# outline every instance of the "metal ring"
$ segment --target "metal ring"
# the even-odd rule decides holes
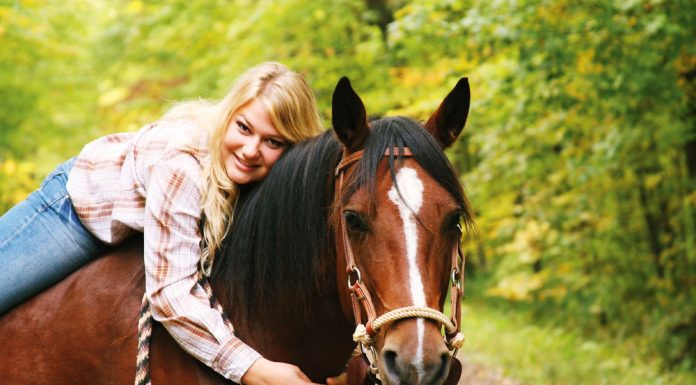
[[[353,287],[355,283],[360,283],[362,282],[360,270],[355,266],[354,266],[348,274],[347,276],[347,280],[348,288],[352,288]],[[355,273],[357,276],[356,282],[352,283],[351,282],[351,273]]]
[[[453,268],[451,273],[451,277],[452,281],[459,290],[461,290],[461,278],[460,273],[458,268]]]

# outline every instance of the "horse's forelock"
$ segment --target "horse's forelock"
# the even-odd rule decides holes
[[[403,117],[389,117],[371,121],[372,130],[365,143],[364,154],[355,175],[351,179],[345,189],[341,201],[346,202],[358,189],[366,188],[371,211],[375,209],[376,174],[378,166],[384,158],[385,148],[399,148],[397,155],[388,157],[391,178],[396,186],[396,171],[395,167],[402,158],[402,149],[407,146],[413,154],[414,158],[427,173],[450,193],[457,203],[461,206],[464,213],[464,220],[468,227],[472,219],[472,211],[463,191],[462,186],[456,173],[435,138],[417,122],[411,119]]]

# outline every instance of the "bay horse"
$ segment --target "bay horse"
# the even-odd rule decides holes
[[[384,384],[443,385],[450,369],[450,355],[440,327],[448,322],[441,313],[450,285],[457,299],[452,309],[456,313],[461,270],[458,251],[462,225],[472,227],[472,212],[458,178],[442,150],[454,142],[466,123],[470,97],[467,79],[461,79],[424,126],[405,117],[390,117],[368,122],[364,105],[345,77],[335,88],[332,104],[334,130],[295,145],[286,152],[263,181],[242,191],[233,226],[209,278],[214,292],[234,325],[236,334],[268,359],[296,364],[316,383],[343,372],[356,346],[353,337],[356,322],[365,327],[359,341],[373,353],[374,368]],[[0,376],[3,384],[126,384],[133,383],[137,321],[144,284],[141,237],[137,237],[76,271],[70,277],[0,317]],[[183,351],[160,325],[155,326],[151,351],[152,384],[219,384],[230,383]],[[398,313],[403,309],[427,314],[415,315]]]

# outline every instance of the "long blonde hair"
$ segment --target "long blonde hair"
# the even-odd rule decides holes
[[[238,77],[231,89],[223,99],[214,103],[202,101],[187,102],[180,104],[169,111],[162,119],[187,119],[195,126],[206,129],[209,135],[208,149],[210,154],[210,160],[203,168],[201,209],[203,222],[202,231],[201,265],[204,273],[209,274],[214,259],[233,220],[235,206],[238,196],[238,186],[228,178],[222,155],[222,143],[231,118],[238,110],[254,100],[261,102],[266,109],[276,130],[288,141],[292,143],[303,140],[321,133],[324,128],[318,112],[314,95],[303,76],[276,62],[266,62],[250,68]]]

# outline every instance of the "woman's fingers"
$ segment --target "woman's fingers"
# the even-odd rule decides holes
[[[345,385],[346,383],[346,375],[347,374],[343,373],[340,375],[335,377],[331,377],[326,379],[326,384],[329,385]]]

